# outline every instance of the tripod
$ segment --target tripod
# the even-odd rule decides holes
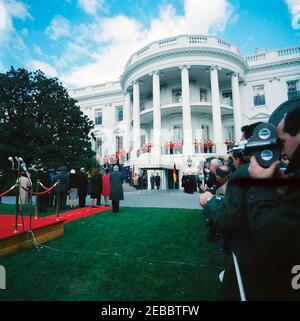
[[[25,242],[30,242],[30,244],[32,244],[35,248],[39,253],[42,248],[41,244],[38,243],[35,237],[34,233],[32,229],[32,219],[33,215],[32,214],[33,212],[31,208],[30,213],[29,228],[28,233],[30,237],[30,240]]]

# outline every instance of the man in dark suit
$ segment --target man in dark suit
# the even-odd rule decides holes
[[[112,199],[112,204],[113,212],[115,213],[119,212],[119,204],[120,200],[124,200],[124,196],[122,184],[123,184],[123,176],[119,169],[117,165],[113,166],[113,170],[110,175],[110,195],[109,197],[111,201]]]
[[[157,175],[155,177],[155,184],[157,188],[157,190],[159,190],[161,181],[160,175],[157,173]]]
[[[80,171],[78,174],[78,191],[79,203],[79,207],[85,207],[86,201],[87,189],[88,181],[88,177],[86,173],[85,174],[85,169],[83,166],[80,170]]]

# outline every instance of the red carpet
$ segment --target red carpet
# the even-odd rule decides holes
[[[14,234],[15,226],[15,215],[0,215],[0,240],[3,239],[29,231],[29,225],[30,221],[29,216],[23,216],[23,220],[21,216],[19,216],[18,221],[18,232]],[[93,215],[101,212],[106,211],[111,209],[111,207],[99,207],[97,208],[85,207],[83,208],[79,208],[65,212],[60,214],[60,218],[59,222],[67,223],[78,219]],[[57,223],[56,218],[56,214],[51,215],[44,217],[40,217],[37,219],[32,218],[32,230],[34,230],[50,225]],[[22,222],[24,220],[24,227],[23,229]]]

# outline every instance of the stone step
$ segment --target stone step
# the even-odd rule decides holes
[[[122,188],[123,186],[123,192],[130,192],[135,191],[135,188],[128,183],[123,183]]]

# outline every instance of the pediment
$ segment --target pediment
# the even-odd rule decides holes
[[[254,115],[250,118],[253,119],[262,119],[269,118],[270,116],[269,114],[263,113],[258,113]]]

